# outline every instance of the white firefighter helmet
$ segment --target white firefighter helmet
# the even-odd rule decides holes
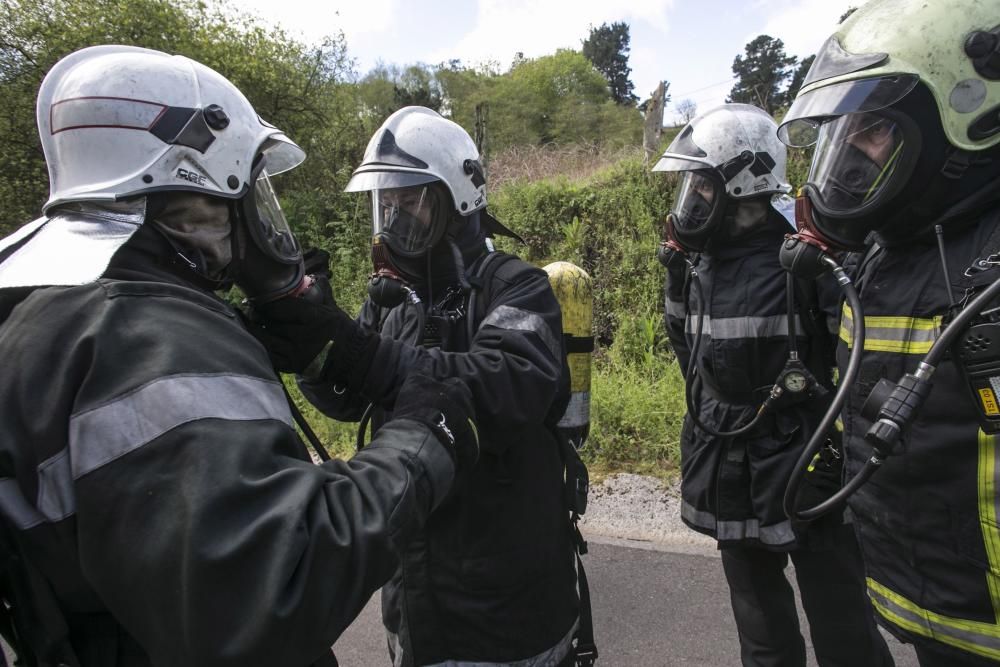
[[[366,149],[362,163],[355,171],[344,191],[353,192],[406,187],[440,180],[449,191],[456,212],[463,217],[486,207],[486,184],[478,150],[468,133],[459,125],[440,116],[436,111],[423,107],[411,106],[400,109],[387,118],[371,139]]]
[[[712,109],[698,116],[682,129],[653,168],[657,172],[680,172],[668,225],[671,229],[670,235],[688,251],[703,251],[709,239],[724,227],[723,220],[731,204],[738,204],[734,221],[740,226],[745,226],[743,219],[754,207],[754,219],[766,211],[755,203],[760,198],[769,196],[773,208],[787,218],[787,193],[792,189],[785,179],[786,147],[776,138],[777,124],[766,112],[754,106],[743,104],[726,104]]]
[[[371,191],[373,218],[373,234],[379,243],[384,242],[398,256],[419,257],[438,244],[454,216],[469,216],[486,207],[486,183],[477,148],[468,134],[461,126],[424,107],[410,106],[394,112],[376,132],[368,144],[362,163],[355,171],[345,190],[349,192]]]
[[[653,171],[676,172],[680,171],[715,170],[723,178],[726,194],[734,198],[754,197],[769,193],[787,193],[792,189],[785,179],[786,149],[776,136],[777,124],[765,111],[750,105],[733,103],[716,107],[696,117],[680,132],[654,167]]]
[[[146,220],[146,193],[187,191],[240,200],[239,211],[255,244],[274,261],[292,266],[301,265],[301,253],[279,207],[268,177],[295,167],[305,158],[304,152],[278,129],[261,120],[247,99],[232,83],[210,68],[189,59],[143,48],[112,45],[83,48],[59,61],[44,78],[37,101],[37,123],[50,177],[50,196],[43,209],[46,215],[0,241],[0,287],[82,284],[99,278],[115,253]]]
[[[251,175],[257,155],[264,154],[267,174],[274,175],[297,166],[306,157],[302,150],[279,130],[261,119],[243,94],[231,82],[213,70],[188,58],[136,47],[111,45],[85,48],[62,59],[46,74],[37,99],[37,122],[50,177],[50,196],[42,211],[64,203],[76,201],[113,201],[153,191],[185,190],[202,192],[227,198],[240,198],[252,188]]]

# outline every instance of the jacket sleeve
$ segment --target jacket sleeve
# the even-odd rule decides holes
[[[279,380],[270,371],[264,349],[238,326],[180,308],[167,317],[121,315],[92,341],[91,369],[79,392],[70,426],[79,555],[83,574],[116,618],[150,652],[155,665],[220,666],[306,666],[322,655],[397,567],[397,555],[448,490],[455,470],[448,453],[424,425],[404,419],[385,424],[371,445],[348,461],[329,461],[319,466],[303,459],[304,449],[295,432]]]
[[[686,374],[690,357],[690,351],[685,334],[685,325],[688,313],[687,309],[685,283],[685,274],[683,270],[674,270],[668,269],[664,285],[664,323],[667,336],[679,364],[682,374]]]
[[[498,272],[486,314],[475,335],[467,352],[449,352],[417,346],[385,337],[380,342],[362,392],[376,403],[389,408],[395,398],[395,393],[408,372],[418,368],[437,377],[458,377],[468,385],[474,396],[478,418],[485,421],[499,419],[512,426],[543,422],[559,389],[563,356],[561,312],[545,272],[518,261],[511,261]],[[509,273],[508,267],[517,268]]]
[[[327,416],[338,421],[349,422],[360,421],[369,401],[348,386],[340,386],[324,379],[320,372],[312,376],[307,372],[296,377],[297,385],[309,402]],[[367,299],[363,304],[357,318],[358,323],[370,331],[378,331],[379,308]],[[325,353],[317,365],[321,370],[327,358]],[[327,354],[332,354],[332,347],[329,347]]]

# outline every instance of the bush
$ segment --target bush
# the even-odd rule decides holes
[[[684,411],[684,384],[678,367],[671,355],[657,355],[645,363],[639,364],[615,362],[613,353],[598,359],[592,379],[591,431],[583,456],[597,473],[624,471],[655,474],[664,476],[676,474],[680,468],[679,438]]]
[[[565,259],[579,263],[594,279],[595,307],[595,332],[601,345],[609,346],[614,340],[621,313],[658,313],[661,299],[662,269],[655,258],[662,220],[670,206],[670,192],[662,175],[651,173],[640,156],[634,155],[598,172],[587,180],[573,181],[563,177],[528,183],[515,180],[491,196],[491,208],[500,220],[524,237],[527,248],[513,248],[530,261],[543,264],[554,259]]]
[[[525,238],[526,246],[509,249],[540,265],[559,259],[575,262],[589,272],[594,282],[594,331],[599,345],[593,367],[591,430],[585,456],[598,473],[622,470],[670,475],[677,470],[680,423],[684,413],[683,380],[668,346],[662,324],[662,292],[663,270],[655,258],[663,218],[670,206],[670,189],[664,175],[651,173],[639,150],[633,148],[622,158],[607,160],[608,151],[594,151],[591,161],[601,166],[593,170],[579,155],[561,160],[578,179],[561,175],[537,181],[513,174],[490,198],[492,210],[502,221]]]

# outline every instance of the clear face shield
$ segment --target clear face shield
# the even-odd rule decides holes
[[[278,262],[292,264],[297,263],[301,258],[301,249],[292,231],[282,210],[264,162],[262,159],[253,173],[254,181],[252,197],[248,197],[244,206],[246,222],[255,243],[265,255]],[[253,206],[247,206],[251,201]]]
[[[302,252],[282,210],[266,167],[266,157],[261,156],[252,173],[253,190],[236,203],[239,221],[236,227],[238,252],[234,280],[246,293],[250,299],[265,302],[286,296],[301,287],[304,276]]]
[[[404,257],[417,257],[423,255],[439,241],[446,227],[449,203],[436,183],[427,183],[408,187],[377,189],[371,190],[373,217],[373,236],[382,239],[394,253]]]
[[[891,189],[899,172],[907,140],[903,127],[895,120],[881,113],[850,113],[831,120],[819,126],[815,150],[807,182],[813,185],[820,206],[829,213],[845,216],[855,214],[879,201],[882,194]]]
[[[681,173],[675,190],[674,203],[671,212],[671,218],[675,234],[682,245],[693,251],[702,251],[715,228],[724,208],[724,187],[719,178],[715,178],[705,171],[686,171]]]

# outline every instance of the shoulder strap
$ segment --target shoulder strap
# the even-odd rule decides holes
[[[569,510],[570,526],[577,566],[578,590],[580,603],[579,623],[575,637],[576,641],[574,652],[576,667],[592,667],[599,656],[594,636],[591,600],[587,577],[581,556],[586,555],[588,551],[588,546],[578,526],[580,517],[586,510],[589,487],[589,475],[586,467],[569,438],[554,426],[552,430],[558,443],[565,470],[565,490],[566,502]]]
[[[472,275],[467,277],[471,290],[467,320],[468,332],[468,340],[470,344],[482,320],[485,316],[485,309],[492,299],[492,288],[495,276],[501,267],[509,261],[517,259],[515,255],[498,251],[494,251],[485,255],[472,269]]]

